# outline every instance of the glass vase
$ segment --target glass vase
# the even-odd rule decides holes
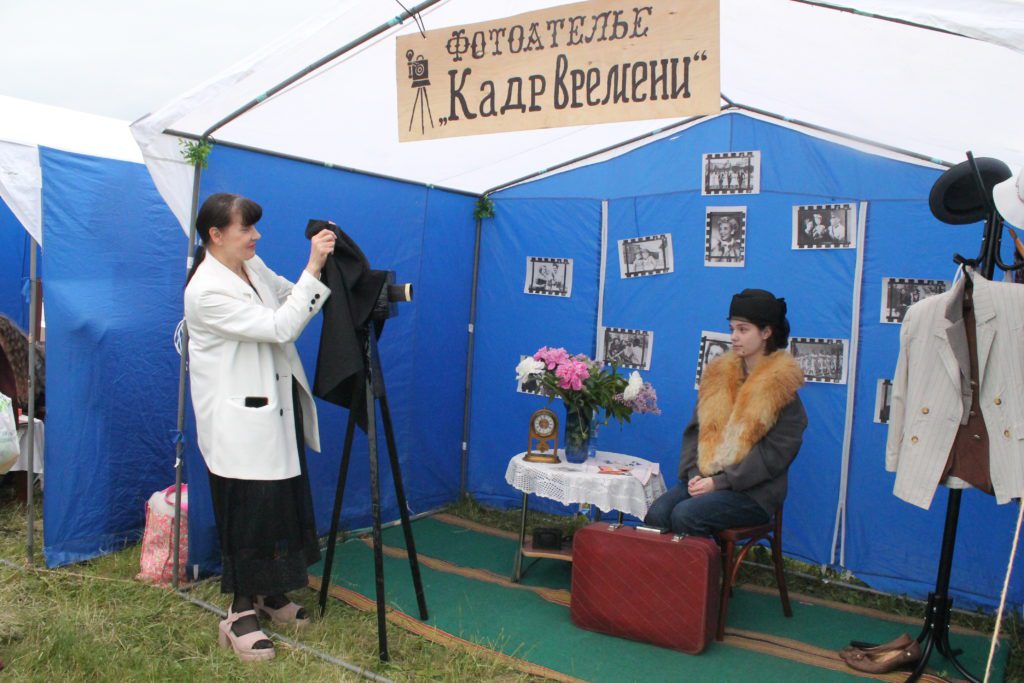
[[[566,462],[578,464],[586,462],[592,431],[593,414],[586,410],[579,410],[566,406],[566,422],[565,448]]]

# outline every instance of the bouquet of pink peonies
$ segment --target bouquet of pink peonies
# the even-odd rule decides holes
[[[539,380],[543,394],[552,399],[556,396],[562,398],[566,409],[566,453],[583,448],[584,454],[592,431],[591,424],[600,411],[604,410],[604,424],[613,418],[620,422],[629,422],[633,413],[647,413],[660,414],[657,404],[657,395],[650,383],[643,381],[639,373],[634,371],[628,379],[618,373],[617,365],[612,364],[610,370],[606,370],[601,362],[593,360],[583,354],[570,355],[564,348],[543,347],[532,356],[524,358],[516,368],[518,381]]]

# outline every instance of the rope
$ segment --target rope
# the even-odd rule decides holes
[[[989,683],[994,656],[998,641],[1004,609],[1017,548],[1020,536],[1021,526],[1024,519],[1024,500],[1020,500],[1019,504],[1020,508],[1014,537],[999,605],[983,682]]]

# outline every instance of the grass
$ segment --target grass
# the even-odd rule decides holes
[[[261,681],[360,681],[358,676],[311,654],[279,643],[274,663],[245,665],[215,643],[219,617],[168,590],[151,587],[133,580],[139,565],[139,546],[60,570],[27,569],[25,561],[25,516],[7,488],[0,488],[0,557],[19,568],[0,563],[0,657],[6,666],[2,674],[6,680],[77,681],[230,680],[252,677],[255,666]],[[388,629],[391,663],[378,662],[375,617],[333,600],[323,621],[316,621],[300,634],[281,632],[312,648],[397,681],[493,681],[513,683],[539,680],[483,655],[439,646],[390,625]],[[805,564],[788,561],[787,580],[792,591],[915,617],[920,616],[924,606],[914,601],[853,590],[836,584],[837,577]],[[448,512],[502,529],[518,532],[519,510],[499,511],[465,500],[452,507]],[[1024,681],[1024,631],[1018,618],[1004,619],[1003,631],[1011,649],[1005,681]],[[223,608],[228,604],[215,580],[198,583],[190,595]],[[568,530],[580,527],[586,520],[531,513],[531,525],[558,526]],[[995,627],[991,616],[955,614],[954,623],[988,633]],[[771,571],[746,565],[741,578],[753,584],[775,585]],[[298,602],[314,607],[317,595],[309,589],[291,594]],[[41,521],[37,521],[37,546],[41,545]],[[45,566],[38,555],[36,568]],[[767,565],[766,555],[756,558]]]
[[[255,666],[261,681],[359,681],[360,677],[306,652],[278,644],[275,662],[244,665],[228,650],[219,649],[215,640],[219,617],[170,591],[135,582],[140,550],[137,546],[85,563],[53,571],[25,569],[25,513],[9,499],[8,490],[0,488],[0,558],[20,565],[16,569],[0,562],[0,659],[4,660],[3,680],[73,681],[240,680],[251,677]],[[438,646],[390,625],[387,631],[391,662],[382,665],[377,658],[376,617],[332,600],[324,620],[317,621],[300,633],[281,631],[306,645],[396,681],[495,681],[511,683],[538,680],[485,656]],[[190,594],[225,609],[227,602],[216,580],[199,583]],[[311,589],[292,593],[293,599],[315,607],[317,596]],[[41,544],[41,522],[37,523],[36,540]],[[36,567],[44,567],[40,556],[36,557]]]

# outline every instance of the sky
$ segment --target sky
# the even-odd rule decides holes
[[[343,4],[338,0],[0,0],[0,27],[4,27],[0,45],[0,94],[131,121],[135,120],[224,69],[303,22]]]

